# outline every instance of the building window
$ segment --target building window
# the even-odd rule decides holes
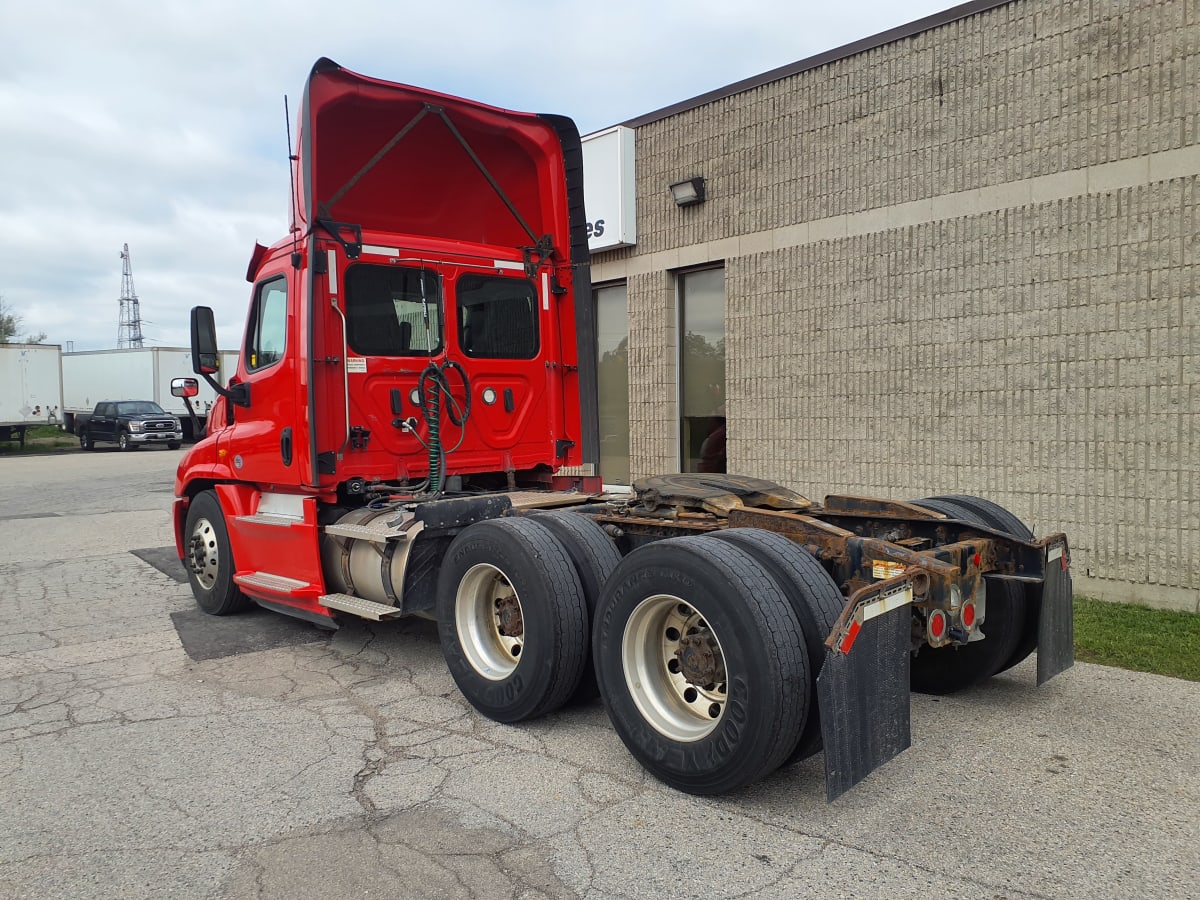
[[[599,473],[606,484],[630,484],[630,456],[627,286],[623,283],[596,288],[594,294],[597,347],[597,375],[599,430]]]
[[[726,472],[725,339],[725,304],[724,271],[721,267],[681,273],[678,277],[680,352],[680,410],[681,470],[685,472]]]
[[[272,365],[282,359],[286,346],[287,305],[286,282],[283,277],[278,277],[260,284],[257,290],[246,341],[247,359],[247,371],[256,371]]]

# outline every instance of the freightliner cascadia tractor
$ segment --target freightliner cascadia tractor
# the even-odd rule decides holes
[[[518,113],[356,74],[322,58],[311,71],[300,110],[289,235],[269,248],[256,245],[246,278],[254,285],[238,369],[226,388],[216,383],[217,345],[210,308],[192,310],[193,360],[219,393],[208,436],[189,451],[178,469],[174,518],[177,547],[201,609],[222,616],[253,603],[333,629],[349,616],[377,620],[414,615],[436,618],[445,660],[461,692],[483,716],[513,724],[598,695],[625,746],[657,778],[683,791],[711,795],[752,783],[789,761],[824,751],[830,800],[909,746],[909,691],[950,692],[989,679],[1037,651],[1039,684],[1073,664],[1071,586],[1065,535],[1036,538],[1015,516],[986,500],[957,494],[907,502],[831,495],[819,503],[765,480],[725,474],[668,474],[639,479],[628,493],[605,493],[599,475],[595,348],[579,132],[567,117]]]

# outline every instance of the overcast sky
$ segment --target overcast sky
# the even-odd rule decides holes
[[[417,85],[518,110],[567,114],[587,133],[950,7],[954,0],[847,0],[837,3],[796,0],[596,0],[590,3],[561,0],[444,0],[437,2],[342,0],[325,4],[271,0],[128,1],[124,0],[4,0],[0,5],[0,31],[7,39],[0,60],[0,297],[24,320],[21,335],[45,331],[48,341],[81,350],[117,347],[122,244],[129,243],[146,346],[186,346],[189,308],[201,303],[215,308],[222,347],[239,344],[249,292],[243,276],[255,240],[268,245],[284,234],[288,195],[284,94],[296,110],[309,69],[321,55],[363,74]]]

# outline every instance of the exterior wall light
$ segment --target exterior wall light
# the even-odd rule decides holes
[[[705,187],[705,180],[701,175],[687,180],[671,184],[669,189],[676,206],[683,207],[700,204],[706,200]]]

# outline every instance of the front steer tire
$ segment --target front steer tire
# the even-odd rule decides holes
[[[233,580],[235,567],[223,513],[216,495],[211,490],[196,494],[189,505],[184,530],[184,565],[193,594],[200,609],[210,615],[223,616],[249,608],[250,602]]]
[[[702,796],[728,792],[757,781],[779,767],[795,748],[807,717],[810,694],[808,656],[798,620],[785,595],[763,566],[741,547],[705,535],[656,541],[629,554],[613,574],[602,595],[593,626],[593,652],[604,704],[616,732],[636,759],[656,778],[681,791]]]
[[[498,722],[512,723],[541,716],[562,706],[578,688],[587,658],[588,640],[587,606],[578,575],[564,548],[547,528],[532,519],[502,518],[475,523],[457,535],[448,549],[439,574],[436,602],[439,634],[446,663],[460,691],[480,713]]]
[[[118,446],[121,451],[130,451],[138,449],[138,445],[131,440],[130,435],[126,432],[121,432],[118,438]]]
[[[79,438],[81,449],[85,451],[91,451],[95,449],[95,445],[89,432],[85,430],[80,433]]]

